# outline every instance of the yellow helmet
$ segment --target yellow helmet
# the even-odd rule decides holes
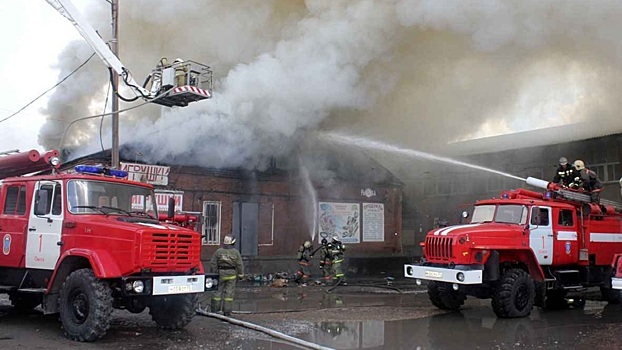
[[[226,245],[231,245],[235,244],[236,240],[232,235],[225,235],[223,243]]]
[[[576,160],[574,163],[574,167],[578,170],[580,170],[585,169],[585,165],[583,161],[581,160]]]
[[[311,243],[310,241],[305,241],[303,245],[305,249],[306,248],[310,248],[312,244]]]

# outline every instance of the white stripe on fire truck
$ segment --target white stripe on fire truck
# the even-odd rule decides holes
[[[591,233],[590,236],[590,242],[597,242],[616,243],[621,243],[622,241],[622,233]]]
[[[575,231],[558,231],[557,235],[557,239],[561,241],[577,241],[577,232]]]
[[[439,229],[434,232],[434,235],[439,235],[439,234],[444,236],[456,229],[464,228],[469,227],[476,227],[480,225],[479,223],[477,224],[471,224],[459,225],[445,228]]]

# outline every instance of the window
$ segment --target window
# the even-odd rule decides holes
[[[620,177],[619,167],[619,163],[609,163],[597,164],[589,165],[587,168],[596,172],[599,178],[603,183],[612,182],[618,182]]]
[[[544,226],[549,226],[549,221],[548,208],[533,207],[532,210],[532,214],[530,223],[533,225]]]
[[[574,225],[573,220],[573,211],[571,210],[561,210],[559,213],[559,217],[558,224],[562,226],[572,226]]]
[[[26,190],[25,186],[10,186],[7,188],[6,201],[5,199],[4,209],[3,213],[13,215],[24,215],[26,212]]]
[[[207,245],[218,245],[220,242],[220,225],[221,203],[214,201],[204,201],[203,204],[202,243],[202,244]]]

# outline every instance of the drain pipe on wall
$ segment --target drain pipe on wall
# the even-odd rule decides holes
[[[215,313],[208,312],[199,308],[196,310],[197,314],[209,317],[213,317],[230,323],[248,328],[254,330],[262,332],[271,336],[285,340],[298,345],[303,346],[310,349],[327,350],[334,350],[334,349],[293,337],[277,331],[261,326],[252,323],[239,320],[229,317]]]

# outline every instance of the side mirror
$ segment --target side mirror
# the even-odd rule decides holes
[[[48,196],[49,194],[47,190],[40,190],[40,189],[36,191],[35,196],[35,204],[34,213],[36,216],[40,216],[44,215],[48,213]]]
[[[469,213],[467,211],[463,211],[461,215],[463,219],[467,219],[469,217]]]

